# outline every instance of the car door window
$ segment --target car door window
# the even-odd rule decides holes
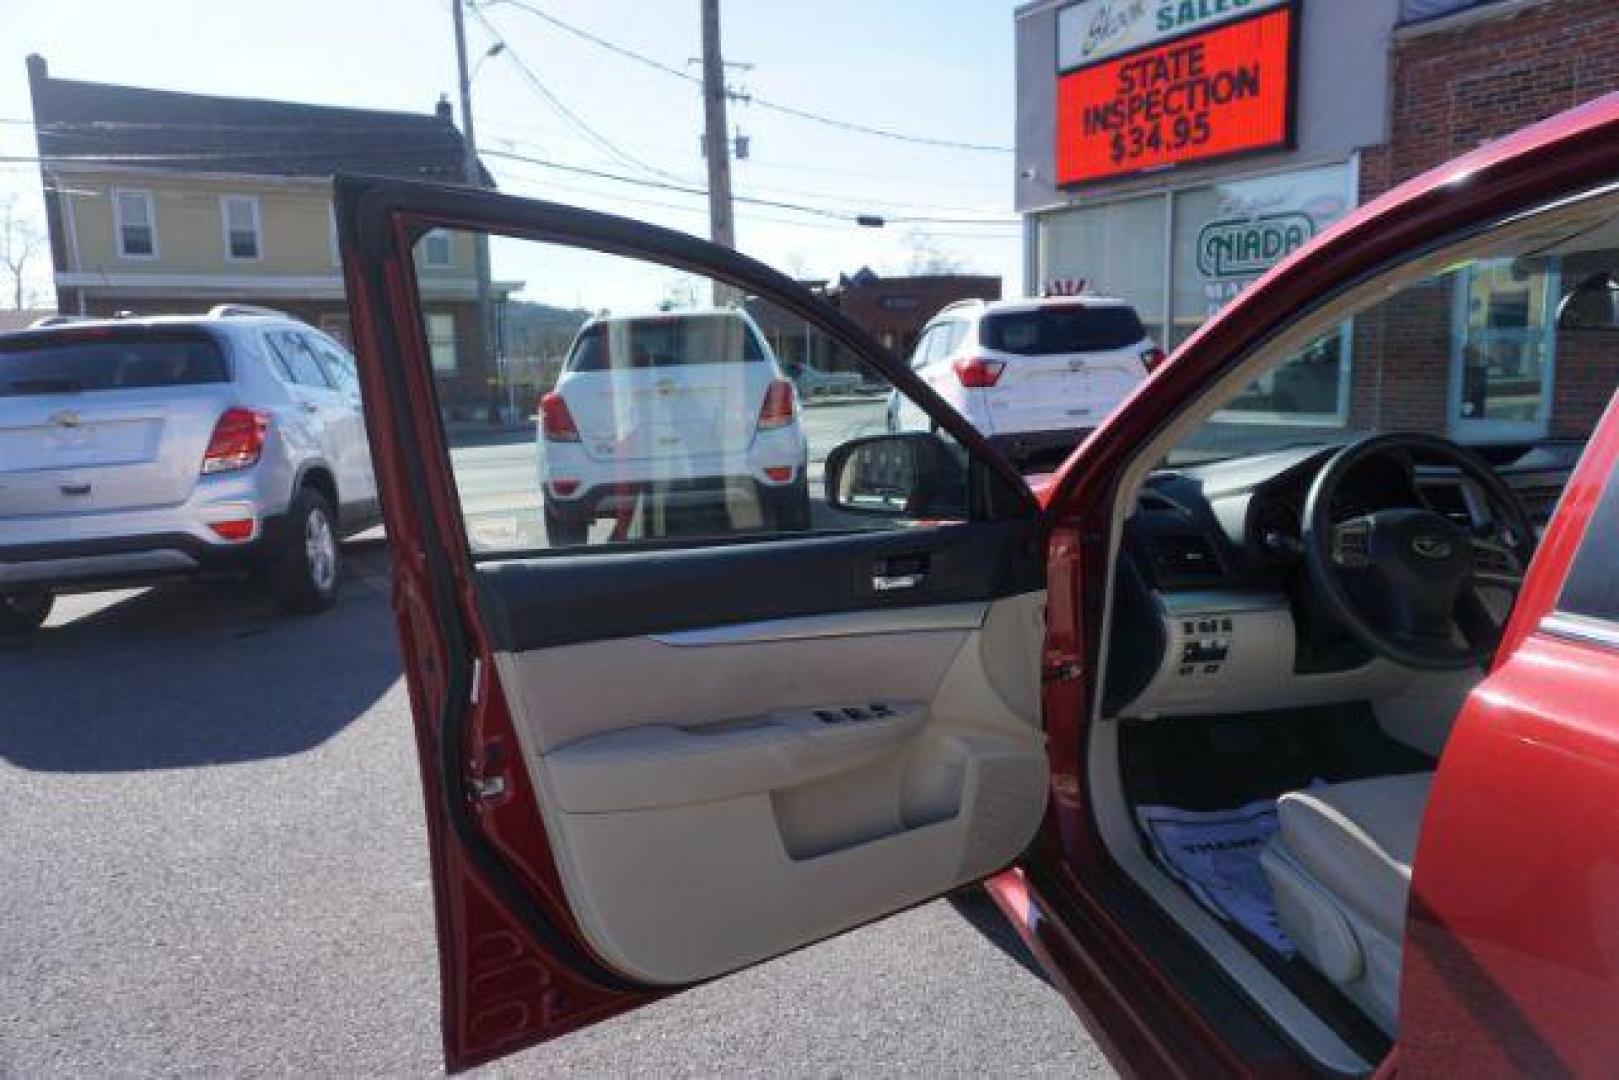
[[[439,299],[439,293],[474,296],[473,283],[449,280],[442,268],[419,276],[423,304],[454,311],[460,335],[455,366],[432,371],[468,535],[475,552],[507,552],[672,541],[755,541],[772,535],[890,530],[967,518],[967,453],[947,435],[936,435],[943,458],[927,449],[928,512],[894,516],[912,500],[906,478],[921,475],[909,449],[865,456],[847,474],[868,487],[862,505],[830,502],[826,490],[829,457],[841,446],[888,433],[889,382],[804,319],[768,301],[742,295],[708,278],[642,260],[531,240],[491,236],[491,318],[479,318],[475,301]],[[804,396],[788,376],[788,364],[810,356],[822,370],[858,372],[864,377],[857,393]]]
[[[308,351],[315,356],[331,385],[349,395],[357,397],[359,390],[357,374],[353,358],[333,343],[318,334],[301,334]]]
[[[1607,625],[1614,638],[1619,641],[1619,577],[1614,574],[1619,564],[1619,473],[1610,476],[1602,496],[1592,514],[1579,549],[1573,561],[1556,605],[1556,613]]]
[[[910,362],[912,368],[919,370],[926,367],[931,361],[934,348],[938,340],[939,332],[939,327],[932,327],[924,332],[918,342],[913,352]]]
[[[303,387],[330,390],[333,386],[314,351],[304,339],[303,335],[292,331],[275,331],[266,334],[266,340],[282,374],[287,381]]]

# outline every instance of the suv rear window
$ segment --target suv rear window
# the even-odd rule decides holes
[[[1019,355],[1042,355],[1119,349],[1139,343],[1147,335],[1133,308],[1117,305],[1087,307],[1072,307],[986,315],[980,325],[981,344],[988,349]]]
[[[601,322],[585,328],[577,339],[567,365],[568,371],[581,372],[603,371],[613,368],[642,368],[764,361],[765,355],[756,336],[741,319],[718,315],[714,316],[675,316]]]
[[[209,335],[179,331],[153,332],[133,329],[113,336],[94,335],[22,334],[0,337],[0,397],[142,389],[228,382],[228,368],[217,342]]]

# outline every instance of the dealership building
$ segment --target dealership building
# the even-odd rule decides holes
[[[1619,3],[1614,0],[1038,0],[1017,10],[1016,204],[1025,221],[1025,278],[1032,290],[1057,279],[1084,279],[1092,291],[1128,297],[1160,340],[1173,347],[1276,262],[1354,208],[1410,177],[1534,121],[1619,88]],[[1557,263],[1531,276],[1480,262],[1424,297],[1394,326],[1357,319],[1230,405],[1222,416],[1263,429],[1280,424],[1340,430],[1363,422],[1440,431],[1473,443],[1588,433],[1619,376],[1619,350],[1590,336],[1557,332],[1554,316],[1559,284],[1589,270]]]

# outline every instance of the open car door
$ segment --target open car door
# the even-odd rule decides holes
[[[345,177],[336,186],[344,265],[392,563],[393,592],[420,753],[434,875],[447,1066],[461,1070],[935,897],[1012,864],[1035,835],[1048,801],[1048,767],[1040,720],[1045,558],[1038,507],[1021,479],[965,422],[865,333],[792,281],[726,249],[629,220],[460,188]],[[788,360],[859,371],[865,392],[800,403],[780,369]],[[937,434],[887,435],[884,409],[890,388],[933,417]],[[511,404],[524,417],[541,392],[538,423],[511,426]]]

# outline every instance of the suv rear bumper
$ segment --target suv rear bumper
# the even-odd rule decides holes
[[[232,542],[216,538],[210,539],[187,531],[13,544],[0,547],[0,591],[16,588],[47,588],[57,591],[74,591],[144,583],[176,576],[223,574],[238,574],[255,569],[266,546],[279,534],[284,518],[280,515],[261,520],[252,539]]]
[[[1068,454],[1094,429],[1090,428],[1069,429],[1008,433],[987,436],[987,441],[998,451],[1015,462],[1049,454]]]
[[[617,483],[593,488],[571,498],[558,496],[547,489],[544,493],[545,502],[550,512],[566,518],[586,519],[634,509],[639,499],[646,495],[655,494],[660,504],[669,510],[712,509],[736,502],[758,504],[778,494],[792,490],[803,482],[805,469],[799,467],[792,480],[779,484],[767,484],[746,476],[690,479],[673,482],[637,482]]]

